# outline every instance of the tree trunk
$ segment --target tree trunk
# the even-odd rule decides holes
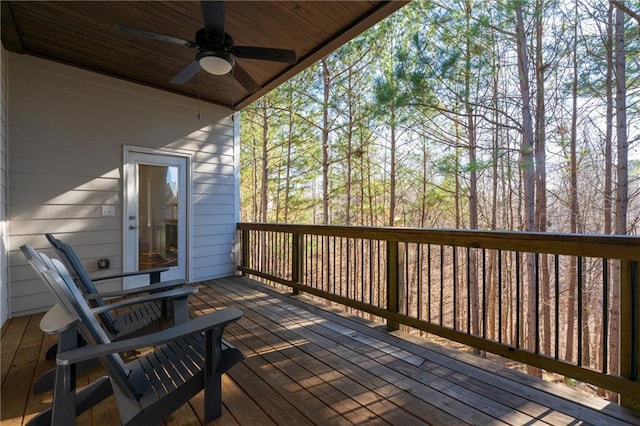
[[[390,226],[394,226],[396,210],[396,133],[396,112],[395,105],[391,105],[390,112],[390,130],[391,134],[390,149],[390,173],[389,171],[390,187],[389,213],[388,224]]]
[[[535,181],[536,199],[535,205],[536,213],[536,230],[540,232],[546,232],[547,228],[546,167],[545,134],[546,122],[545,89],[544,85],[546,68],[543,57],[543,19],[544,13],[542,0],[536,0],[536,108],[535,169],[536,183]],[[547,255],[542,254],[540,260],[541,317],[542,323],[542,353],[551,354],[551,329],[549,260]]]
[[[470,27],[472,7],[470,2],[466,0],[465,7],[466,33],[465,72],[465,111],[467,122],[468,151],[470,167],[469,173],[469,229],[478,229],[478,198],[477,187],[476,126],[471,99],[471,74],[472,36]],[[469,282],[469,294],[468,294],[470,310],[467,315],[471,316],[470,321],[472,334],[479,335],[479,315],[480,313],[478,296],[479,292],[478,286],[477,267],[477,255],[475,250],[470,250],[468,259],[469,265],[469,274],[468,278]]]
[[[288,129],[287,147],[286,168],[285,185],[284,194],[284,222],[289,223],[289,205],[291,186],[291,172],[293,136],[294,134],[294,116],[293,95],[289,94],[289,105],[288,118],[289,116]]]
[[[515,12],[516,16],[516,34],[520,92],[522,99],[522,128],[523,136],[521,154],[521,165],[523,172],[523,183],[525,220],[524,231],[533,231],[535,222],[535,195],[534,144],[534,138],[532,118],[530,103],[529,62],[527,51],[527,44],[523,17],[522,2],[516,2]],[[535,350],[537,329],[536,316],[536,303],[535,278],[532,253],[524,253],[525,272],[523,277],[526,289],[523,295],[527,298],[525,335],[526,347],[530,350]],[[541,376],[541,370],[530,366],[527,371],[532,375]]]
[[[329,111],[330,85],[330,75],[326,58],[321,59],[323,82],[323,92],[322,137],[322,183],[323,217],[322,224],[330,224],[329,215],[329,119],[328,115]]]
[[[252,145],[253,169],[252,175],[253,185],[253,196],[251,201],[252,205],[252,222],[259,222],[259,202],[261,198],[258,194],[258,172],[259,166],[258,162],[260,157],[257,150],[257,142],[254,138]]]
[[[612,201],[613,189],[612,179],[613,161],[612,157],[613,135],[613,113],[614,109],[613,92],[613,44],[614,40],[613,29],[613,14],[614,8],[612,3],[609,3],[607,14],[607,26],[605,46],[607,68],[605,80],[606,105],[605,152],[605,173],[604,196],[604,234],[609,236],[612,232]],[[597,334],[600,340],[598,347],[602,348],[608,343],[605,338],[604,328],[610,326],[607,324],[602,324],[601,332]],[[608,367],[609,359],[604,359],[604,351],[600,349],[599,353],[600,363],[600,368],[608,371]],[[607,268],[608,276],[605,278],[607,283],[612,283],[612,277],[611,268]],[[600,388],[598,393],[602,396],[606,396],[607,392]],[[608,305],[605,309],[611,309]]]
[[[269,122],[267,109],[267,105],[264,103],[262,113],[262,156],[261,191],[260,195],[261,199],[261,203],[260,210],[261,214],[260,218],[262,222],[267,222],[268,196],[268,174],[269,160],[268,156],[269,130]]]
[[[351,212],[352,190],[352,159],[353,147],[352,149],[353,139],[354,116],[352,79],[352,69],[348,68],[348,91],[349,95],[348,110],[347,139],[346,158],[347,167],[346,174],[347,172],[345,187],[345,196],[346,200],[345,213],[345,225],[351,225]]]
[[[494,73],[492,81],[492,104],[494,113],[493,118],[495,128],[492,137],[492,188],[490,229],[497,230],[498,202],[499,180],[499,132],[500,127],[499,96],[499,61],[497,52],[494,51],[493,58],[493,67]],[[487,265],[488,291],[486,305],[487,313],[486,320],[487,338],[497,340],[498,330],[497,314],[498,294],[502,289],[498,288],[499,281],[497,275],[497,252],[494,250],[490,250]],[[493,35],[495,43],[495,31]]]
[[[625,51],[624,28],[625,13],[622,8],[617,8],[616,12],[615,35],[615,64],[616,98],[616,125],[617,147],[617,177],[615,234],[623,235],[627,233],[628,184],[628,150],[626,104],[626,64]]]
[[[577,109],[578,87],[577,41],[577,16],[575,16],[572,52],[572,64],[573,68],[572,85],[572,108],[570,138],[570,150],[569,159],[570,181],[569,189],[570,205],[570,233],[578,233],[579,213],[577,179]],[[567,359],[573,361],[575,352],[574,345],[574,328],[576,325],[576,296],[578,275],[577,274],[577,258],[571,257],[570,263],[568,295],[567,300],[566,343]],[[581,328],[582,324],[577,324],[577,332],[582,333]],[[577,303],[583,303],[579,299]]]
[[[624,30],[625,12],[618,7],[615,14],[615,43],[614,48],[616,96],[615,100],[616,118],[617,160],[617,178],[615,216],[615,234],[625,235],[627,231],[628,183],[628,146],[626,122],[626,64]],[[620,266],[618,262],[613,269],[610,302],[610,348],[619,348],[620,319]],[[610,353],[610,371],[614,374],[619,374],[619,352],[613,349]]]
[[[428,147],[427,138],[423,136],[421,139],[422,141],[422,171],[421,194],[421,208],[420,227],[426,227],[427,219],[427,212],[428,208],[427,203],[428,202],[427,195],[428,169],[429,152]]]

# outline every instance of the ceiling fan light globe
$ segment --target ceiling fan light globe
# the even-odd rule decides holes
[[[231,59],[227,57],[223,57],[214,55],[204,55],[200,57],[199,56],[198,61],[202,69],[211,74],[216,75],[223,75],[229,73],[233,67],[233,63]]]

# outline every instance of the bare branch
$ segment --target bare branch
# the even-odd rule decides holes
[[[620,9],[632,18],[635,19],[640,25],[640,14],[636,12],[635,12],[628,7],[622,2],[621,1],[611,0],[611,3],[615,6]]]

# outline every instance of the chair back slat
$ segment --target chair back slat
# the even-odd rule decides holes
[[[52,259],[43,253],[39,253],[29,246],[21,246],[22,251],[31,265],[38,273],[64,307],[71,313],[75,313],[81,320],[79,328],[84,338],[91,344],[106,344],[111,343],[109,338],[96,319],[79,289],[69,274],[62,262],[57,259]],[[112,378],[122,390],[136,400],[141,393],[136,390],[128,379],[129,371],[120,355],[116,353],[100,357],[101,362]]]
[[[53,264],[48,257],[36,251],[29,245],[24,245],[20,247],[23,254],[26,258],[28,262],[32,267],[45,282],[57,298],[60,304],[68,314],[75,315],[76,309],[69,298],[65,297],[63,293],[63,289],[57,286],[51,286],[45,279],[43,274],[48,269],[52,268]]]
[[[85,294],[98,294],[98,290],[75,252],[71,246],[54,237],[51,233],[46,233],[46,238],[59,254],[68,271],[73,273],[75,281]],[[108,331],[114,335],[117,333],[117,329],[114,318],[108,311],[98,314],[101,321]],[[105,305],[104,299],[96,298],[89,301],[92,307],[100,307]]]

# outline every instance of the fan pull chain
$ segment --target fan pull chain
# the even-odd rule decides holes
[[[200,110],[201,108],[201,93],[200,84],[201,76],[200,78],[200,73],[198,70],[197,81],[197,89],[198,93],[197,106],[197,118],[199,122],[201,118]]]

